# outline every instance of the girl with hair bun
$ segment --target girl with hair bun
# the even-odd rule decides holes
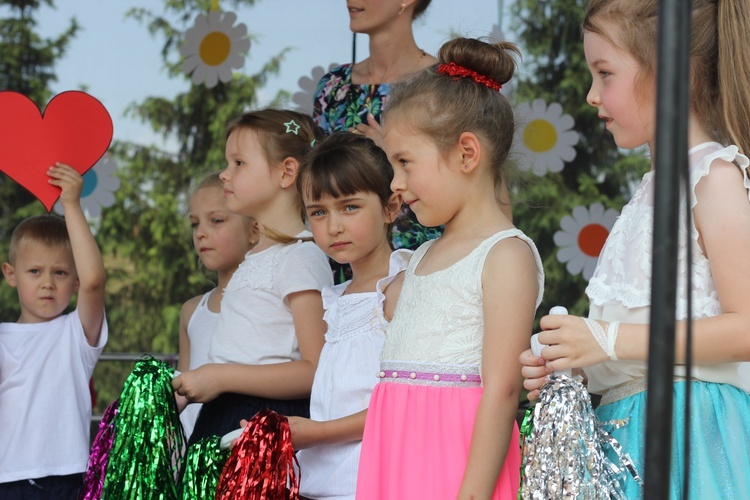
[[[518,355],[527,348],[536,310],[543,294],[543,267],[534,243],[512,224],[499,202],[508,171],[507,160],[514,132],[513,111],[499,90],[514,74],[518,49],[511,43],[490,44],[478,40],[461,38],[446,43],[439,51],[439,64],[407,81],[395,84],[384,118],[383,146],[394,169],[393,192],[401,195],[424,226],[445,226],[444,235],[419,247],[409,262],[381,356],[380,380],[374,390],[367,413],[357,487],[357,499],[464,498],[516,499],[519,480],[520,456],[515,418],[521,382]]]
[[[203,403],[190,439],[191,446],[206,437],[223,435],[238,428],[241,419],[248,419],[264,409],[287,415],[309,416],[309,398],[315,371],[324,341],[325,328],[321,290],[333,282],[326,256],[312,241],[312,235],[305,226],[301,200],[295,184],[300,163],[310,150],[310,143],[322,136],[309,116],[293,111],[268,108],[245,112],[227,126],[225,153],[227,165],[220,175],[226,209],[235,214],[255,218],[259,229],[259,239],[232,275],[222,293],[221,307],[208,352],[208,363],[174,377],[172,384],[176,392],[193,403]]]

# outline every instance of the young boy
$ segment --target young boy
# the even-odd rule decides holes
[[[7,282],[17,289],[22,314],[16,323],[0,323],[0,499],[76,499],[87,464],[89,453],[91,402],[88,383],[108,336],[104,307],[105,272],[101,254],[82,211],[80,200],[83,183],[81,175],[69,166],[58,164],[49,169],[50,183],[63,189],[60,198],[66,218],[49,215],[32,217],[21,222],[13,232],[8,262],[2,263],[2,272]],[[78,295],[76,310],[68,314],[62,314],[76,291]]]

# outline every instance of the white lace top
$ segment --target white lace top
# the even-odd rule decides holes
[[[537,265],[538,296],[536,306],[540,304],[543,293],[544,277],[542,263],[533,241],[516,228],[497,233],[483,242],[465,257],[447,268],[425,275],[415,275],[415,270],[434,240],[426,242],[416,250],[409,263],[394,316],[388,328],[388,333],[381,357],[381,363],[408,363],[450,365],[469,365],[481,367],[481,361],[484,327],[482,285],[482,273],[486,256],[496,243],[507,238],[519,238],[528,244],[532,251]],[[502,281],[502,275],[496,278]]]
[[[632,199],[623,209],[604,246],[596,269],[586,290],[590,303],[590,318],[643,324],[649,322],[653,231],[654,171],[645,174]],[[699,235],[694,225],[691,229],[693,288],[692,292],[693,318],[703,318],[721,314],[721,307],[708,260],[698,244]],[[739,154],[736,146],[725,147],[717,143],[711,142],[696,146],[689,151],[691,186],[691,208],[695,207],[699,201],[695,194],[695,187],[703,177],[709,175],[712,162],[717,159],[736,163],[743,173],[745,187],[750,190],[750,181],[747,170],[750,162],[744,155]],[[598,393],[636,378],[645,377],[647,364],[643,362],[617,360],[605,362],[585,369],[591,392]],[[707,381],[729,383],[750,392],[750,363],[725,363],[709,365],[693,365],[692,377]],[[686,266],[685,217],[681,204],[678,257],[678,281],[676,315],[678,320],[684,320],[687,314],[686,289]],[[684,371],[682,366],[675,366],[675,375],[682,376]]]

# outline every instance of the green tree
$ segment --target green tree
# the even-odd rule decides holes
[[[111,334],[107,350],[117,352],[174,353],[178,350],[179,311],[185,300],[212,287],[211,280],[199,270],[186,215],[186,200],[192,183],[225,166],[224,152],[225,128],[228,122],[238,114],[257,105],[256,93],[270,74],[276,74],[286,49],[281,51],[254,74],[235,72],[232,80],[209,89],[202,85],[191,85],[187,91],[172,97],[153,96],[131,106],[129,114],[150,125],[154,133],[177,144],[176,153],[130,143],[115,143],[111,150],[120,161],[119,176],[124,180],[116,194],[116,204],[103,211],[99,233],[108,268],[108,317]],[[211,2],[207,0],[165,0],[163,14],[158,16],[145,9],[133,9],[126,14],[145,25],[151,35],[164,39],[162,54],[166,71],[173,78],[190,79],[181,72],[179,50],[185,32],[199,13],[208,12]],[[124,380],[123,368],[100,362],[96,376],[103,381]],[[103,404],[118,396],[120,385],[101,389]],[[252,5],[254,0],[223,1],[225,11]]]
[[[68,45],[79,29],[76,19],[72,19],[68,28],[56,38],[43,39],[35,32],[36,22],[34,15],[42,3],[54,8],[53,0],[0,0],[0,91],[14,91],[25,95],[43,109],[51,96],[50,83],[56,81],[54,67],[57,61],[63,56]],[[16,225],[23,219],[29,216],[46,213],[44,207],[28,192],[7,176],[0,174],[0,261],[7,260],[11,234]],[[15,321],[21,313],[15,290],[3,284],[0,288],[0,321]]]
[[[558,102],[575,121],[575,129],[580,136],[575,159],[566,164],[562,172],[528,180],[519,190],[519,202],[514,205],[514,222],[536,242],[543,260],[546,276],[545,297],[540,309],[540,316],[556,305],[566,306],[572,314],[585,314],[589,308],[584,292],[587,282],[580,276],[571,276],[556,258],[557,249],[552,237],[560,228],[560,220],[571,213],[574,207],[598,202],[609,208],[620,210],[631,196],[633,187],[649,167],[648,161],[640,155],[626,154],[617,148],[610,133],[606,131],[594,108],[586,103],[590,78],[584,55],[580,26],[586,0],[516,0],[511,7],[515,34],[522,50],[524,68],[513,98],[517,103],[542,98],[548,103]]]

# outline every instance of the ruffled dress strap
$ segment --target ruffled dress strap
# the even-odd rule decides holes
[[[691,172],[691,208],[694,208],[697,203],[697,199],[695,193],[695,188],[702,178],[708,175],[715,160],[719,159],[737,165],[743,176],[743,184],[748,192],[748,199],[750,202],[750,175],[748,171],[750,168],[750,159],[746,156],[740,153],[738,147],[734,145],[724,147],[720,143],[712,142],[708,142],[696,146],[689,151],[690,155],[701,156],[700,161],[697,161],[695,167]],[[712,150],[707,150],[712,147]]]
[[[399,249],[392,252],[389,261],[389,271],[388,276],[379,280],[376,285],[376,292],[378,296],[378,303],[382,311],[382,305],[385,299],[384,291],[387,287],[399,274],[407,269],[410,260],[414,252],[407,249]]]

